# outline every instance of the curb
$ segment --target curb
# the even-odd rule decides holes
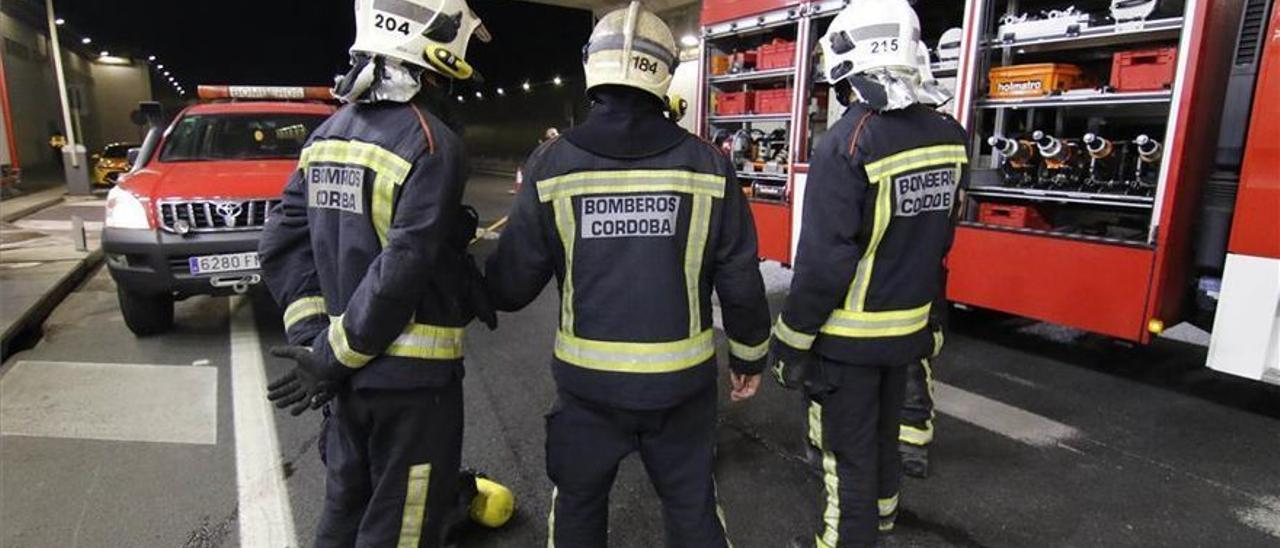
[[[104,256],[101,246],[80,260],[78,264],[61,277],[44,295],[25,311],[18,318],[0,337],[0,360],[6,360],[10,357],[12,344],[22,337],[38,330],[56,307],[98,267],[103,261]]]
[[[65,194],[41,200],[13,211],[5,212],[0,218],[0,222],[11,222],[15,221],[39,211],[59,204],[64,201]]]

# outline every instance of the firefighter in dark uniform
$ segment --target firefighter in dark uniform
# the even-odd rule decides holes
[[[461,203],[466,176],[466,159],[459,136],[438,115],[447,78],[467,78],[472,71],[463,59],[471,35],[488,36],[465,0],[361,0],[356,3],[357,39],[352,48],[352,69],[336,86],[333,94],[347,104],[314,131],[285,190],[282,203],[272,211],[259,246],[265,281],[283,308],[288,346],[272,352],[298,361],[295,369],[269,387],[271,400],[297,414],[329,403],[321,453],[327,469],[325,502],[314,544],[318,547],[387,546],[438,547],[454,509],[471,501],[459,501],[462,430],[463,327],[484,308],[468,295],[483,294],[482,285],[464,248],[474,234],[475,220],[465,215]],[[404,28],[376,24],[394,16]],[[510,496],[503,501],[510,516]]]
[[[559,398],[547,418],[546,465],[553,487],[548,546],[593,548],[607,545],[608,497],[621,459],[637,451],[663,504],[667,547],[725,547],[727,543],[713,476],[717,367],[711,292],[717,293],[728,340],[733,401],[753,396],[767,357],[769,321],[752,218],[730,163],[715,147],[687,133],[666,117],[663,99],[677,61],[677,48],[669,28],[658,18],[635,3],[602,17],[584,50],[587,87],[595,105],[586,121],[537,149],[525,165],[525,179],[496,252],[487,262],[486,277],[496,309],[517,311],[535,299],[554,275],[560,284],[561,308],[552,363]]]
[[[929,317],[942,288],[942,261],[953,235],[952,217],[966,174],[965,132],[955,120],[921,103],[935,91],[923,83],[915,61],[919,29],[918,19],[905,0],[853,0],[834,20],[820,43],[825,57],[825,72],[841,99],[852,104],[816,147],[807,181],[802,228],[791,291],[774,329],[774,373],[785,387],[803,387],[809,400],[809,441],[821,450],[826,492],[821,532],[795,541],[798,546],[875,546],[880,532],[891,531],[898,508],[901,467],[898,443],[908,364],[928,358],[935,348]]]

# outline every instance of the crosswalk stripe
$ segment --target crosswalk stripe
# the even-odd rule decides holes
[[[265,368],[251,302],[242,297],[231,298],[230,356],[237,471],[239,539],[240,546],[283,547],[297,547],[297,543],[292,514],[285,484],[273,410],[266,397]]]
[[[1080,433],[1076,428],[995,400],[940,382],[934,382],[934,397],[937,411],[1004,436],[1038,447],[1052,447],[1063,441],[1079,437]]]

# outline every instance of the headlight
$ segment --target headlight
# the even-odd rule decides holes
[[[128,229],[151,229],[145,206],[136,196],[120,187],[113,187],[109,192],[107,198],[105,222],[105,227]]]

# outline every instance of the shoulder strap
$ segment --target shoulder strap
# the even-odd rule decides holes
[[[415,114],[419,123],[420,127],[423,131],[427,141],[427,149],[428,153],[434,153],[434,139],[433,134],[427,122],[425,117],[416,104],[409,103],[409,105]]]
[[[852,157],[855,153],[857,143],[859,142],[860,136],[866,124],[875,112],[871,110],[867,110],[861,117],[851,138],[848,149],[848,154]]]

